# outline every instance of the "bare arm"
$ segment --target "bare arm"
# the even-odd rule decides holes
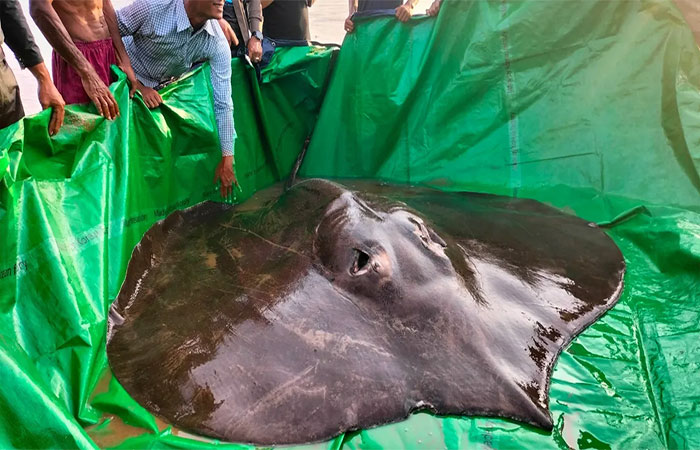
[[[43,109],[53,108],[50,119],[49,126],[49,134],[52,136],[56,135],[63,124],[65,111],[65,102],[53,83],[45,64],[42,62],[28,68],[37,80],[38,84],[38,98]]]
[[[132,96],[137,87],[137,80],[130,61],[129,57],[122,40],[117,22],[116,13],[110,0],[103,0],[103,13],[115,51],[119,67],[124,71],[131,85],[130,90],[130,96]]]
[[[357,10],[357,0],[348,0],[349,15],[344,22],[344,28],[347,33],[350,33],[354,31],[354,22],[352,21],[352,17]]]
[[[95,70],[74,44],[70,36],[52,5],[53,0],[30,0],[30,14],[52,47],[78,72],[81,77],[88,76],[92,73],[96,74]]]
[[[275,0],[261,0],[261,5],[263,9],[269,6]]]
[[[80,77],[84,88],[89,97],[95,105],[101,115],[109,119],[115,118],[119,113],[118,105],[108,88],[100,78],[93,67],[75,45],[58,15],[52,6],[53,0],[30,0],[30,14],[48,41],[56,51],[70,66],[74,68]]]

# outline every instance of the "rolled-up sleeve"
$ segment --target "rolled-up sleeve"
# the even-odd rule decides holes
[[[134,35],[143,25],[149,17],[149,5],[148,0],[137,0],[129,5],[116,11],[117,21],[120,34],[122,37]]]
[[[22,67],[32,67],[42,62],[43,59],[26,22],[25,17],[17,0],[0,0],[0,25],[5,36],[5,41],[8,46],[13,52]]]
[[[230,51],[226,40],[221,36],[212,41],[210,58],[209,58],[211,69],[211,80],[213,91],[215,115],[222,153],[225,157],[233,155],[233,145],[236,134],[234,126],[233,111],[233,104],[231,92],[231,68]]]

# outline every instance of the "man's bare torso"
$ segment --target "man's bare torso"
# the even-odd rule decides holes
[[[69,34],[74,41],[78,41],[89,42],[106,39],[110,37],[106,22],[103,13],[103,0],[53,0],[52,4],[55,10]]]

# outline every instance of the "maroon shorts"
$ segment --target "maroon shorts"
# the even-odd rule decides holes
[[[59,55],[54,50],[52,56],[52,74],[55,85],[67,104],[86,103],[91,102],[85,91],[78,73]],[[102,40],[90,42],[75,42],[76,46],[95,69],[98,75],[108,87],[111,82],[111,71],[110,66],[117,63],[114,49],[111,38]]]

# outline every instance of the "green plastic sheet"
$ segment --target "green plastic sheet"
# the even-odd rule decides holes
[[[556,427],[550,434],[500,418],[441,418],[420,412],[402,423],[347,434],[313,448],[380,449],[455,448],[700,448],[700,52],[682,15],[669,0],[445,0],[439,18],[415,18],[406,25],[389,18],[358,19],[336,60],[334,50],[306,46],[280,50],[257,84],[253,70],[233,60],[237,173],[244,189],[237,201],[286,176],[306,137],[313,134],[302,172],[304,176],[376,178],[453,190],[471,190],[538,199],[605,226],[622,251],[629,266],[620,303],[574,341],[562,354],[553,374],[549,403]],[[0,132],[0,414],[0,447],[241,448],[246,446],[198,440],[169,427],[137,405],[109,374],[105,352],[105,314],[120,285],[132,248],[149,226],[172,210],[217,197],[210,179],[219,157],[205,67],[166,89],[161,110],[148,111],[139,98],[130,103],[124,79],[111,86],[122,108],[122,117],[109,123],[88,107],[69,108],[66,130],[53,140],[48,138],[46,112]]]
[[[110,88],[120,104],[121,116],[112,122],[100,117],[91,105],[67,107],[66,123],[57,137],[48,138],[48,110],[0,131],[0,385],[0,448],[92,448],[100,445],[117,445],[124,436],[146,435],[128,446],[145,446],[148,441],[189,445],[196,441],[170,435],[167,427],[133,401],[109,375],[105,350],[106,314],[120,287],[132,249],[151,224],[172,212],[218,196],[213,182],[214,168],[221,159],[206,66],[161,91],[165,104],[150,112],[139,97],[130,102],[124,75]],[[255,71],[238,60],[232,60],[234,115],[238,137],[236,144],[236,170],[242,189],[236,200],[242,201],[260,188],[280,180],[280,173],[287,173],[314,125],[337,50],[320,47],[298,47],[278,50],[258,83]],[[265,118],[266,127],[257,125]]]
[[[671,1],[446,1],[437,20],[423,18],[399,27],[392,18],[372,19],[357,23],[357,32],[345,39],[303,169],[304,176],[379,178],[427,185],[446,190],[471,190],[537,199],[607,226],[628,262],[625,291],[618,305],[575,340],[560,358],[553,375],[549,403],[556,427],[551,435],[503,420],[418,417],[405,424],[360,433],[346,443],[351,448],[381,447],[516,448],[700,448],[700,112],[700,52],[683,17]]]

